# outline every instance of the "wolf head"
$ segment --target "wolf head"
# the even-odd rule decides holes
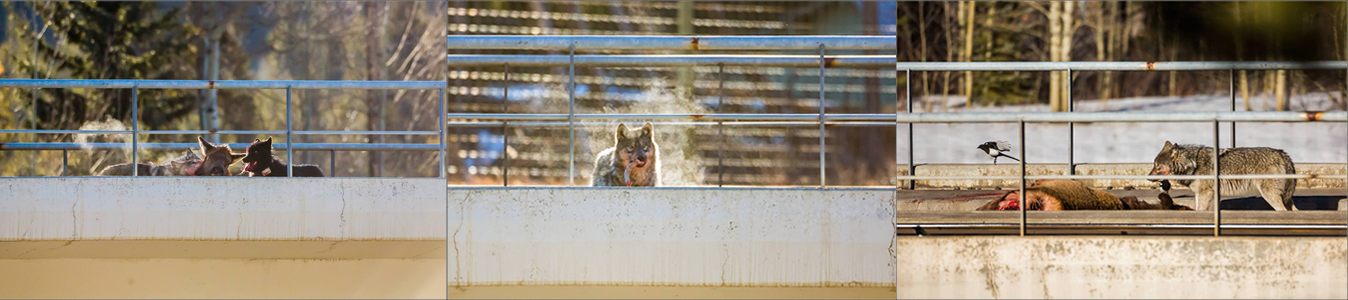
[[[266,140],[255,139],[253,143],[248,146],[245,151],[246,156],[242,158],[245,172],[254,173],[264,175],[265,171],[269,169],[273,159],[273,155],[272,138],[270,137]]]
[[[167,171],[167,175],[176,176],[190,176],[195,175],[202,162],[201,158],[196,155],[195,152],[190,149],[186,149],[184,155],[169,161],[169,167]]]
[[[1153,168],[1148,175],[1191,175],[1197,167],[1197,163],[1194,155],[1188,155],[1191,151],[1185,151],[1198,146],[1174,144],[1167,140],[1165,145],[1155,158]],[[1157,179],[1149,179],[1149,181],[1155,182],[1160,181]]]
[[[619,124],[615,133],[615,158],[614,163],[624,168],[631,167],[637,169],[643,169],[650,166],[657,158],[658,153],[658,149],[653,137],[653,125],[648,122],[638,129],[630,129],[624,124]]]
[[[233,164],[244,157],[244,154],[234,154],[228,145],[221,145],[217,146],[205,141],[203,137],[199,136],[198,138],[201,150],[204,156],[199,167],[193,172],[198,176],[230,176],[229,170],[229,166]]]

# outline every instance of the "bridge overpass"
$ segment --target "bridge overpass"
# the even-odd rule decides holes
[[[667,188],[445,187],[443,179],[305,178],[68,178],[8,178],[0,182],[0,261],[0,294],[9,297],[380,297],[411,298],[544,296],[553,297],[857,297],[861,298],[1174,296],[1185,297],[1342,297],[1347,278],[1344,230],[1289,236],[1243,236],[1231,228],[1231,236],[1211,237],[1209,231],[1155,235],[1092,232],[1087,236],[1062,236],[1072,231],[1033,231],[1030,237],[961,233],[937,226],[924,236],[894,225],[924,222],[1013,222],[1014,212],[980,216],[897,210],[900,191],[890,188],[671,187]],[[1332,211],[1229,213],[1226,225],[1282,223],[1343,225],[1345,213]],[[1063,215],[1031,215],[1032,226],[1052,227],[1055,219],[1125,220],[1123,213],[1067,212]],[[1191,217],[1177,211],[1130,216],[1160,223]],[[1193,211],[1193,224],[1201,224],[1207,214]]]

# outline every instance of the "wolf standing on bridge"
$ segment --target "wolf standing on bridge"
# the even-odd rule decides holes
[[[1264,147],[1250,147],[1225,149],[1220,151],[1219,157],[1222,175],[1295,174],[1295,168],[1289,155],[1282,150]],[[1154,161],[1154,166],[1149,175],[1212,175],[1213,167],[1213,148],[1200,145],[1179,145],[1167,141]],[[1243,195],[1256,191],[1277,211],[1296,210],[1292,197],[1296,187],[1296,179],[1221,179],[1223,195]],[[1209,205],[1217,205],[1219,201],[1214,201],[1213,181],[1204,180],[1185,180],[1172,180],[1176,184],[1188,187],[1195,192],[1195,205],[1197,210],[1207,210]],[[1155,182],[1159,180],[1149,180]]]

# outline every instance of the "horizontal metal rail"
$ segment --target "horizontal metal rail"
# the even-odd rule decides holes
[[[895,65],[897,70],[920,71],[1084,71],[1215,71],[1238,70],[1300,70],[1323,69],[1348,69],[1348,61],[1310,61],[1298,62],[1276,61],[1185,61],[1163,62],[1083,62],[899,62]]]
[[[731,66],[785,67],[803,68],[810,67],[817,68],[820,63],[819,55],[575,55],[575,66],[602,67],[669,67],[714,66],[720,65]],[[540,67],[567,66],[571,63],[569,55],[452,55],[447,55],[448,65],[456,67],[473,67],[510,65],[524,67]],[[896,57],[891,55],[845,55],[843,56],[826,56],[823,63],[829,68],[868,68],[887,67],[896,61]]]
[[[1211,180],[1217,177],[1212,175],[1028,175],[1023,178],[1029,180],[1062,179],[1107,179],[1130,180]],[[948,176],[928,175],[898,175],[897,178],[903,180],[1018,180],[1023,177],[1016,175],[952,175]],[[1221,180],[1248,179],[1301,179],[1336,178],[1348,176],[1344,174],[1254,174],[1230,175],[1222,174]]]
[[[126,80],[118,79],[114,80],[94,79],[0,79],[0,87],[27,88],[91,88],[124,89],[136,88],[143,89],[305,89],[356,89],[379,90],[385,89],[394,90],[433,90],[447,87],[447,82],[443,81],[318,81],[296,80],[266,80],[262,81],[242,80],[227,80],[223,81],[201,80]]]
[[[294,149],[299,150],[326,150],[349,151],[438,151],[441,147],[436,144],[376,144],[354,143],[296,143]],[[122,149],[131,148],[131,143],[0,143],[0,150],[70,150],[93,149]],[[196,143],[138,143],[138,148],[147,149],[180,149],[195,148],[200,145]],[[250,143],[224,143],[237,151],[247,147]],[[279,149],[288,149],[289,144],[283,143],[275,143],[272,148]]]
[[[821,45],[830,50],[897,50],[897,39],[893,36],[604,36],[582,35],[560,36],[514,35],[447,35],[448,50],[479,50],[498,49],[521,50],[566,50],[573,46],[577,51],[596,50],[818,50]]]
[[[664,122],[656,121],[651,123],[657,126],[712,126],[749,127],[789,127],[818,126],[818,122],[779,121],[775,122],[763,121],[734,121],[712,122]],[[464,128],[474,128],[508,126],[538,126],[542,127],[567,126],[571,124],[567,122],[517,122],[495,121],[478,121],[476,122],[448,122],[446,126]],[[827,126],[854,127],[887,127],[894,126],[895,122],[861,122],[850,121],[846,122],[823,122]],[[579,127],[607,127],[613,125],[607,122],[598,123],[592,122],[574,124]]]
[[[910,123],[982,123],[1015,122],[1207,122],[1215,121],[1230,122],[1271,122],[1348,121],[1348,112],[1341,111],[1329,112],[1308,111],[1304,112],[1283,112],[1029,112],[1007,113],[922,113],[900,114],[824,114],[822,120]],[[612,120],[631,119],[654,120],[695,120],[718,121],[741,120],[784,121],[817,121],[821,119],[820,114],[574,114],[576,120]],[[446,116],[450,119],[469,119],[499,121],[519,121],[523,120],[550,121],[568,120],[569,114],[501,114],[479,113],[453,113]]]
[[[9,133],[56,134],[141,134],[149,135],[180,134],[275,134],[280,135],[288,133],[283,130],[224,130],[218,131],[196,130],[143,130],[139,131],[125,130],[13,130],[0,130],[0,133]],[[297,135],[439,135],[440,131],[293,131],[292,134]]]

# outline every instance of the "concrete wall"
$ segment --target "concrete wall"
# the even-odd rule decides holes
[[[893,236],[893,189],[760,189],[738,188],[712,189],[670,188],[622,189],[528,188],[451,189],[449,230],[452,241],[448,258],[451,286],[506,285],[564,285],[789,286],[814,287],[833,286],[892,287],[896,275],[890,250]]]
[[[0,181],[0,286],[0,298],[442,298],[447,294],[445,280],[445,191],[443,179],[362,179],[210,178],[69,178],[7,178]]]
[[[899,270],[896,289],[900,298],[1262,298],[1348,298],[1348,238],[1203,237],[1122,236],[1112,237],[1004,237],[966,236],[962,237],[900,237],[896,243]]]
[[[444,181],[440,179],[371,179],[203,178],[121,178],[71,177],[67,178],[6,178],[0,182],[0,211],[0,240],[181,239],[204,240],[216,239],[245,240],[267,239],[292,240],[335,239],[427,240],[444,238]]]

